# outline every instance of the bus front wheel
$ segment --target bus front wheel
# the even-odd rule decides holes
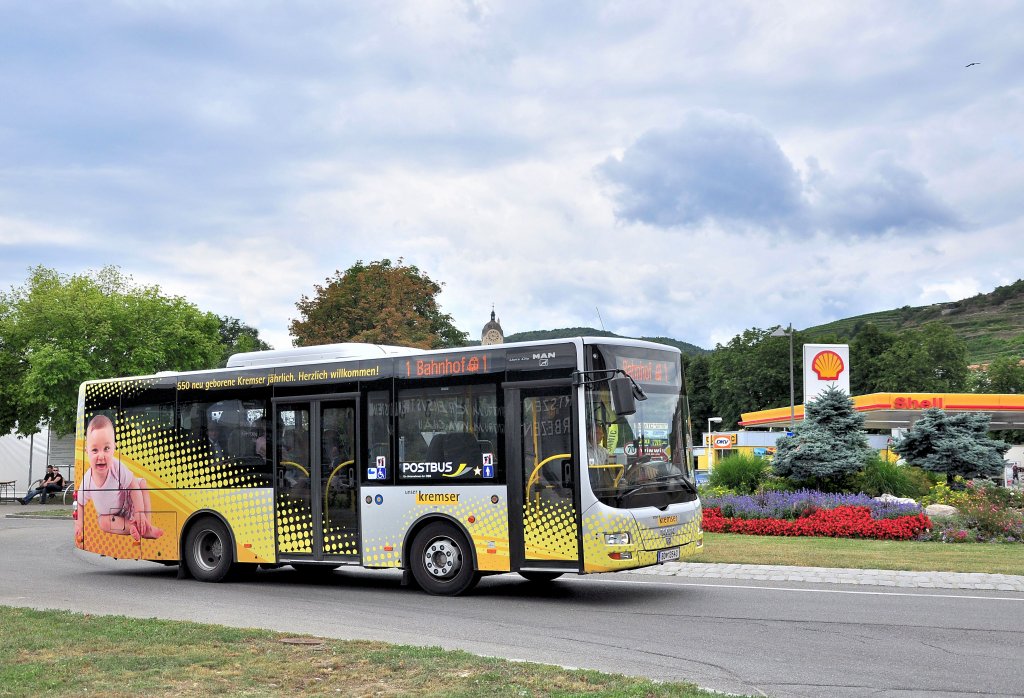
[[[190,530],[186,541],[185,554],[190,572],[194,578],[206,582],[219,582],[226,578],[232,567],[233,559],[230,536],[226,526],[215,518],[204,518],[196,523]]]
[[[473,568],[473,560],[466,537],[452,525],[440,522],[433,522],[424,527],[414,538],[410,558],[410,564],[414,578],[421,588],[429,594],[454,596],[464,593],[474,587],[481,577]]]

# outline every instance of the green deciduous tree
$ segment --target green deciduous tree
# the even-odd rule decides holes
[[[936,473],[945,473],[949,482],[957,475],[967,478],[1000,476],[1005,466],[1003,456],[1009,448],[1009,444],[988,437],[989,419],[987,415],[966,413],[948,414],[943,410],[934,408],[925,411],[905,436],[894,444],[893,450],[911,464]]]
[[[236,318],[225,316],[219,317],[220,325],[220,341],[224,348],[220,363],[223,367],[232,354],[238,353],[269,350],[273,347],[260,339],[258,330]]]
[[[707,354],[691,355],[682,354],[681,358],[686,382],[686,389],[691,421],[695,427],[706,423],[708,418],[716,415],[711,400],[709,381],[709,358]]]
[[[849,477],[861,470],[873,453],[863,429],[864,417],[854,409],[853,400],[843,391],[830,386],[806,405],[804,422],[796,427],[792,437],[782,437],[777,442],[777,449],[773,462],[773,469],[776,474],[823,489],[839,489]]]
[[[162,370],[189,370],[215,367],[222,356],[217,315],[202,312],[183,298],[163,296],[158,286],[138,287],[115,267],[107,267],[95,274],[65,275],[41,266],[32,269],[25,285],[0,295],[0,434],[14,429],[25,435],[37,432],[40,422],[47,422],[60,434],[73,432],[79,383],[84,380],[151,373]]]
[[[339,271],[322,286],[317,285],[312,297],[303,296],[296,305],[302,317],[290,322],[290,331],[297,347],[338,342],[361,342],[429,348],[459,346],[468,342],[468,336],[453,325],[451,316],[440,312],[436,299],[442,287],[413,265],[404,265],[401,258],[394,265],[389,258],[367,264],[359,261],[343,273]]]
[[[988,392],[1004,394],[1024,394],[1024,364],[1019,356],[1011,356],[994,359],[985,370],[988,380]]]
[[[1018,356],[995,358],[989,365],[970,372],[969,385],[969,391],[977,393],[1024,394],[1024,364]],[[992,432],[994,437],[1012,444],[1024,443],[1024,432],[1017,430],[997,430]]]
[[[771,331],[752,327],[723,345],[717,345],[709,360],[709,380],[711,396],[714,408],[723,419],[723,428],[735,427],[744,412],[789,405],[789,339],[785,337],[771,337]],[[794,337],[795,348],[794,389],[796,396],[802,392],[802,374],[800,349],[803,339],[798,332]]]
[[[941,392],[956,392],[965,388],[968,376],[966,343],[958,337],[948,325],[937,322],[925,324],[920,330],[901,333],[889,349],[884,352],[878,361],[875,382],[870,388],[877,391]]]
[[[878,391],[881,359],[896,341],[896,335],[883,331],[873,323],[869,322],[862,326],[850,343],[850,386],[852,394],[859,395]]]

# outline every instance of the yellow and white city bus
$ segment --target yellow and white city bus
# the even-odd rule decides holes
[[[76,468],[76,546],[118,559],[141,559],[179,565],[179,575],[220,582],[233,570],[284,564],[307,570],[330,570],[344,565],[399,569],[429,594],[457,595],[471,589],[482,575],[515,572],[530,580],[547,581],[566,573],[595,573],[644,567],[687,557],[702,546],[701,508],[694,479],[690,422],[678,349],[644,341],[583,337],[433,351],[366,344],[341,344],[238,354],[222,369],[86,382],[79,392]]]

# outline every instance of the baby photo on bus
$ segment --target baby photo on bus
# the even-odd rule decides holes
[[[153,525],[148,513],[151,509],[150,498],[144,479],[135,477],[129,469],[115,456],[116,444],[113,423],[106,415],[97,415],[89,422],[86,433],[86,452],[89,464],[78,493],[79,517],[75,519],[75,540],[80,546],[84,541],[84,524],[83,519],[86,503],[92,501],[97,514],[100,531],[117,535],[130,535],[137,544],[143,539],[157,539],[163,535],[163,530]]]

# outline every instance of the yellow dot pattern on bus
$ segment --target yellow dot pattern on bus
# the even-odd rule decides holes
[[[122,557],[178,560],[179,527],[195,512],[209,510],[219,513],[230,527],[236,543],[235,558],[241,562],[270,562],[276,559],[273,531],[273,496],[269,483],[239,464],[213,454],[205,441],[181,434],[146,416],[121,413],[115,421],[116,449],[115,456],[138,478],[144,480],[151,502],[149,515],[153,525],[164,530],[164,535],[155,540],[145,539],[131,551],[125,547],[132,537],[105,534],[96,527],[93,536],[86,538],[86,549],[114,557]],[[134,395],[152,385],[154,380],[126,380],[86,385],[86,403],[102,408],[86,412],[76,440],[78,455],[85,452],[85,423],[115,398]],[[86,458],[77,455],[76,481],[79,487],[88,463]]]
[[[278,548],[283,553],[312,553],[312,518],[310,505],[306,502],[283,495],[278,502]]]
[[[507,513],[505,503],[492,504],[488,495],[479,497],[460,495],[459,503],[453,506],[414,506],[406,513],[396,531],[404,532],[416,521],[426,515],[441,513],[458,521],[469,534],[475,551],[478,569],[482,571],[510,571],[510,559]],[[364,541],[363,565],[370,567],[399,567],[403,565],[402,554],[402,539],[394,540],[381,537],[366,537]]]
[[[87,385],[87,401],[98,400],[102,398],[125,397],[132,397],[139,394],[156,383],[156,379],[127,379],[123,380],[114,380]]]
[[[151,515],[153,525],[163,530],[164,534],[160,538],[137,541],[129,534],[117,534],[105,532],[99,527],[99,518],[93,501],[89,500],[79,514],[82,518],[86,550],[117,559],[130,559],[177,560],[175,516],[173,513],[160,513]]]
[[[370,567],[401,567],[400,556],[401,542],[380,538],[366,538],[363,542],[364,549],[363,558],[363,565]]]
[[[357,555],[359,552],[359,546],[358,535],[353,532],[349,532],[331,527],[324,531],[324,553],[328,555]]]
[[[528,559],[568,560],[578,560],[577,529],[574,506],[566,502],[550,502],[542,500],[532,500],[524,504],[524,532],[525,554]]]
[[[683,524],[663,528],[640,526],[634,521],[628,522],[620,515],[599,511],[584,517],[584,537],[583,541],[585,566],[586,572],[604,572],[638,567],[656,564],[658,549],[680,546],[680,557],[687,557],[698,551],[695,543],[699,540],[700,522],[699,517]],[[605,544],[604,533],[629,532],[632,541],[632,545],[613,548]],[[615,560],[607,556],[613,549],[632,552],[632,559]],[[671,535],[665,536],[665,531]]]

